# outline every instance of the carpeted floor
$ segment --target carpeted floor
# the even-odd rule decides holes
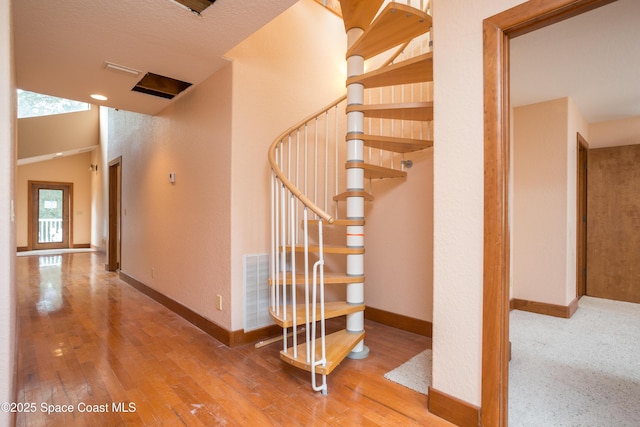
[[[385,378],[409,388],[423,394],[428,394],[428,388],[431,384],[432,349],[428,349],[415,356],[405,363],[384,375]]]
[[[510,316],[510,334],[512,345],[512,359],[510,365],[509,392],[509,425],[513,427],[567,426],[604,427],[640,426],[640,305],[588,297],[583,297],[579,303],[579,308],[571,319],[563,319],[514,310]]]
[[[640,305],[583,296],[579,303],[579,308],[570,320],[515,310],[510,314],[510,335],[512,346],[509,385],[509,427],[640,427]],[[426,350],[384,376],[386,378],[424,394],[431,382],[431,350]]]

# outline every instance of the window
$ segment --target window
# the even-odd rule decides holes
[[[18,103],[18,118],[24,118],[50,115],[89,110],[90,104],[52,96],[22,90],[18,89],[17,93]]]

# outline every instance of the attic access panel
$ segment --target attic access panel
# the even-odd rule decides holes
[[[207,7],[213,4],[216,0],[173,0],[182,5],[199,14],[203,12]]]
[[[168,99],[172,99],[178,94],[192,85],[191,83],[186,82],[152,73],[147,73],[131,90]]]

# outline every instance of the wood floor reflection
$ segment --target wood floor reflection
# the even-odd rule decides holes
[[[258,349],[251,345],[229,348],[118,279],[117,274],[104,271],[104,257],[98,253],[72,253],[61,255],[31,256],[17,258],[19,348],[17,401],[25,412],[17,414],[17,426],[133,426],[300,425],[352,426],[357,425],[445,425],[427,412],[425,396],[384,379],[382,375],[431,345],[430,339],[371,322],[367,323],[367,345],[372,349],[368,359],[346,361],[329,376],[329,393],[326,397],[311,391],[309,375],[286,365],[278,358],[279,344],[274,344]]]

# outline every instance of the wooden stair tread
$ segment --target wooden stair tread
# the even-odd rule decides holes
[[[365,224],[365,220],[363,219],[335,219],[334,222],[329,225],[332,226],[364,226]],[[320,221],[316,220],[308,220],[309,224],[313,224],[316,225]]]
[[[412,7],[406,5],[395,3],[389,3],[385,8],[368,27],[362,35],[352,46],[347,52],[347,58],[354,55],[362,56],[367,59],[419,36],[429,31],[432,24],[431,17],[426,13]]]
[[[353,133],[348,133],[346,139],[349,140],[363,140],[365,146],[399,153],[405,153],[417,151],[429,148],[433,146],[433,141],[429,140],[414,139],[406,138],[392,137],[381,135],[372,135]]]
[[[366,30],[373,19],[384,2],[384,0],[340,0],[341,11],[346,31],[353,28],[359,28]]]
[[[365,332],[353,333],[346,330],[342,330],[337,332],[327,335],[325,339],[326,347],[326,362],[325,366],[317,366],[314,373],[326,375],[330,374],[365,336]],[[294,348],[289,348],[285,351],[280,352],[281,359],[290,364],[301,369],[311,372],[312,370],[311,366],[306,360],[307,353],[306,342],[297,346],[297,358],[293,358]],[[316,346],[315,350],[316,358],[320,358],[321,354],[321,341],[316,339]]]
[[[395,119],[405,120],[428,121],[433,120],[433,102],[413,102],[411,103],[381,104],[365,105],[350,105],[346,107],[346,112],[358,111],[363,112],[364,116],[372,118]]]
[[[325,302],[325,319],[338,317],[365,310],[365,304],[350,304],[344,301],[336,301],[334,302]],[[270,314],[275,323],[281,327],[288,328],[293,326],[293,307],[289,304],[286,309],[286,320],[284,320],[284,311],[281,306],[280,314],[276,314],[274,310],[270,308]],[[306,323],[305,304],[298,304],[296,307],[296,324],[301,325]],[[316,307],[316,320],[320,320],[320,309],[318,304]],[[311,316],[311,306],[310,308],[310,318]]]
[[[324,245],[323,248],[323,252],[326,254],[362,254],[366,251],[364,248],[358,248],[342,246]],[[317,253],[320,251],[320,247],[317,245],[309,245],[308,249],[310,253]],[[300,245],[295,246],[295,251],[299,253],[300,252],[304,252],[304,246]],[[289,247],[286,248],[289,250]]]
[[[433,56],[432,51],[401,62],[377,69],[358,76],[348,78],[346,84],[348,85],[356,83],[362,84],[365,88],[371,88],[407,84],[433,81]]]
[[[367,201],[373,201],[375,197],[371,194],[365,191],[357,191],[351,190],[353,191],[346,191],[335,196],[333,198],[334,201],[345,201],[349,197],[363,197]]]
[[[365,280],[364,276],[348,276],[344,274],[325,272],[324,274],[325,284],[340,284],[361,283]],[[304,272],[299,272],[301,273],[296,273],[296,284],[304,284],[305,278]],[[292,276],[291,272],[287,272],[286,279],[287,286],[292,284]],[[269,279],[269,285],[273,285],[275,279],[271,277]],[[310,268],[309,275],[309,280],[312,281],[312,271]],[[282,284],[283,278],[280,274],[279,279],[280,284]]]
[[[348,162],[346,166],[347,169],[352,168],[360,168],[364,169],[364,177],[368,179],[398,178],[404,177],[408,176],[407,175],[406,171],[396,169],[392,169],[380,166],[368,164],[363,162]]]

